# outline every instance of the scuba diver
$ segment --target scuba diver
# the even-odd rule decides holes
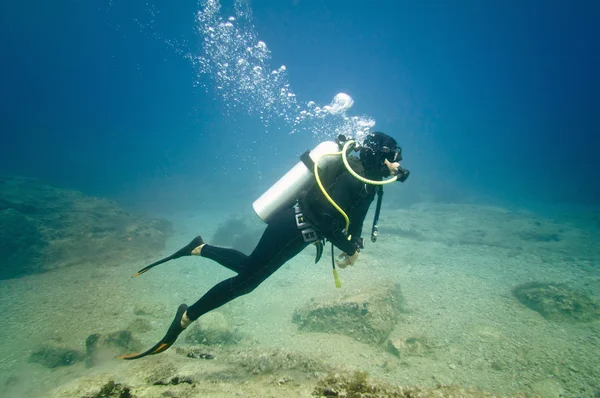
[[[210,259],[233,271],[236,275],[217,284],[192,305],[181,304],[165,336],[155,345],[145,352],[124,355],[117,358],[130,360],[160,353],[168,349],[188,326],[203,315],[241,296],[251,292],[276,271],[310,244],[317,246],[316,262],[320,260],[325,240],[332,243],[332,264],[336,287],[341,287],[335,267],[345,268],[357,261],[360,250],[364,247],[361,235],[365,217],[377,193],[378,199],[371,239],[377,240],[377,226],[384,184],[396,181],[405,182],[410,172],[400,166],[402,149],[393,138],[381,132],[370,133],[361,145],[340,135],[336,141],[327,141],[304,153],[298,163],[272,187],[253,203],[254,211],[268,224],[257,245],[249,256],[233,249],[211,246],[198,236],[187,245],[172,255],[147,266],[133,276],[141,275],[157,265],[179,257],[195,255]],[[342,252],[334,263],[333,245]],[[360,157],[347,155],[353,151],[359,152]]]

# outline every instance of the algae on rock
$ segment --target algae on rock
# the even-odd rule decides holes
[[[513,293],[520,302],[529,308],[540,313],[545,318],[552,321],[563,322],[591,322],[600,319],[600,304],[588,296],[572,289],[563,284],[558,284],[534,282],[521,285],[513,289]]]
[[[164,248],[165,240],[171,233],[171,224],[166,221],[149,219],[123,211],[115,203],[105,199],[90,197],[76,191],[52,187],[34,179],[11,177],[0,177],[0,255],[4,260],[0,265],[0,279],[16,278],[28,274],[45,272],[49,270],[79,264],[96,266],[103,263],[120,263],[129,259],[138,259],[142,256],[150,256]]]
[[[377,284],[366,286],[358,293],[340,298],[313,302],[305,307],[294,311],[293,322],[298,324],[301,331],[332,333],[346,335],[362,342],[377,345],[385,341],[396,324],[402,311],[402,296],[399,284],[390,283],[382,285]]]

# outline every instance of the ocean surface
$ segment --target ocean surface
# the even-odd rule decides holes
[[[600,5],[590,1],[416,1],[308,0],[92,1],[67,0],[59,2],[4,2],[0,7],[0,80],[0,312],[0,397],[316,396],[497,396],[600,397],[600,124],[597,94],[600,90]],[[186,257],[162,264],[135,279],[130,277],[148,264],[172,254],[199,235],[209,243],[250,253],[266,227],[251,207],[255,200],[299,161],[301,153],[341,134],[360,142],[372,131],[386,132],[402,145],[403,167],[411,171],[408,181],[385,186],[377,242],[370,242],[374,203],[362,229],[367,243],[354,266],[338,271],[343,288],[335,288],[328,245],[318,264],[311,245],[255,290],[203,317],[165,353],[134,361],[117,360],[113,355],[151,347],[164,335],[179,303],[192,304],[217,283],[235,274],[204,258]]]

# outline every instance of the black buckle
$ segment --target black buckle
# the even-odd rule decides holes
[[[316,230],[312,228],[306,228],[308,229],[303,229],[301,232],[303,236],[304,241],[308,243],[311,243],[316,241],[319,240],[318,235]]]

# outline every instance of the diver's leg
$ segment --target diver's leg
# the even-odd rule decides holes
[[[229,269],[239,274],[242,268],[242,265],[248,256],[234,249],[218,247],[206,244],[203,244],[199,249],[199,255],[212,260]]]
[[[166,350],[174,343],[181,332],[202,315],[221,306],[237,297],[250,292],[266,279],[286,262],[297,254],[309,244],[304,241],[301,233],[296,227],[293,209],[286,209],[275,216],[275,220],[268,226],[254,251],[239,264],[240,273],[236,276],[221,282],[211,289],[193,305],[189,307],[184,304],[180,305],[166,335],[154,346],[141,354],[132,354],[121,356],[122,359],[136,359],[160,353]]]
[[[302,235],[296,226],[293,209],[287,209],[279,213],[267,228],[253,252],[240,265],[240,271],[238,275],[218,283],[194,304],[188,308],[181,323],[185,325],[194,321],[204,314],[219,307],[240,296],[251,292],[285,263],[296,255],[308,245],[304,240]]]

